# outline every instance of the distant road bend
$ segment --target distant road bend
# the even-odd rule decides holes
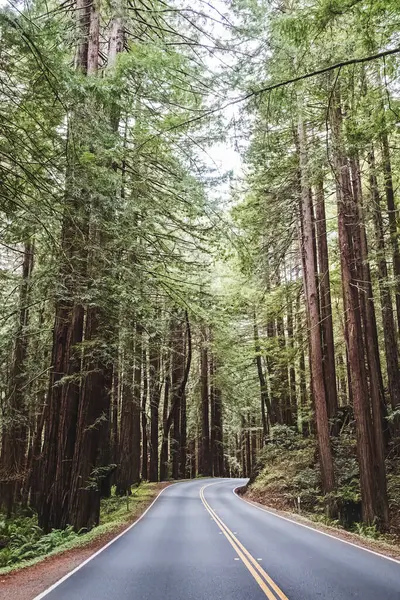
[[[238,600],[349,600],[355,598],[362,600],[400,600],[400,563],[341,541],[285,519],[248,504],[233,493],[235,488],[244,484],[245,480],[235,479],[203,480],[177,483],[167,488],[138,523],[106,548],[54,586],[35,599],[58,600]]]

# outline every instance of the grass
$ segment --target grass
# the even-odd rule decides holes
[[[19,515],[11,519],[6,519],[0,514],[0,543],[3,547],[0,551],[0,575],[4,575],[21,568],[35,564],[46,558],[71,549],[85,547],[104,535],[108,534],[124,525],[129,523],[139,516],[154,497],[157,490],[157,484],[151,483],[142,483],[138,488],[134,488],[131,496],[122,498],[115,495],[114,489],[111,498],[102,500],[100,515],[100,525],[87,532],[76,533],[70,526],[63,530],[54,530],[46,535],[38,526],[36,515]]]

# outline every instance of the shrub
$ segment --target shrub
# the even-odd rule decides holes
[[[0,537],[3,542],[3,547],[0,551],[0,567],[6,567],[21,561],[28,560],[47,554],[57,547],[63,545],[78,536],[70,526],[63,530],[54,530],[48,534],[44,534],[40,527],[37,526],[35,517],[18,517],[14,519],[4,519],[0,521]]]

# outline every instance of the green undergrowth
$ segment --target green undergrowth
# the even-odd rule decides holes
[[[99,525],[90,531],[83,530],[78,533],[69,526],[63,530],[54,530],[46,535],[37,524],[37,516],[33,511],[25,510],[9,519],[0,514],[0,574],[6,574],[16,569],[31,565],[45,558],[73,548],[84,547],[103,535],[111,532],[122,525],[131,521],[138,516],[153,497],[157,488],[157,484],[145,482],[138,487],[132,489],[132,494],[128,497],[120,497],[115,495],[115,491],[113,488],[111,497],[102,500]]]
[[[399,540],[399,525],[396,521],[400,506],[400,465],[393,460],[388,460],[387,466],[389,503],[392,515],[391,534],[381,535],[376,525],[368,526],[361,523],[361,501],[359,483],[359,474],[354,437],[350,428],[344,428],[339,436],[332,440],[337,488],[334,494],[329,497],[322,494],[316,442],[313,436],[304,438],[293,428],[285,426],[274,426],[266,443],[258,457],[256,475],[249,483],[248,494],[255,500],[276,508],[302,514],[319,523],[348,530],[370,539],[378,539],[392,543]],[[328,514],[328,505],[338,507],[334,518]]]

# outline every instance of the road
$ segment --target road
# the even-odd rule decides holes
[[[49,600],[263,600],[349,600],[355,598],[362,600],[400,600],[400,564],[264,511],[242,500],[233,493],[234,488],[243,484],[244,480],[232,479],[185,481],[166,488],[142,519],[132,528],[57,586],[37,597]]]

